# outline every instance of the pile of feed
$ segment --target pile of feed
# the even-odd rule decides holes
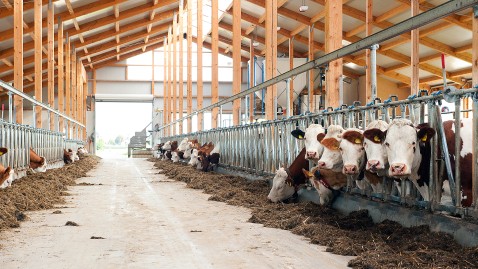
[[[478,268],[478,248],[463,248],[449,234],[430,232],[428,227],[424,226],[405,228],[396,222],[388,221],[375,224],[369,216],[367,211],[358,211],[345,216],[332,209],[323,207],[312,203],[286,204],[268,202],[267,197],[269,187],[266,181],[249,181],[241,177],[219,174],[213,172],[204,173],[180,163],[173,163],[169,161],[156,161],[155,166],[169,178],[186,182],[188,187],[204,190],[205,193],[211,194],[210,200],[219,201],[233,205],[246,207],[252,209],[252,216],[249,221],[269,227],[289,230],[293,233],[307,237],[312,243],[328,246],[327,251],[341,255],[353,255],[357,257],[350,261],[349,266],[356,268]]]
[[[13,182],[12,186],[4,189],[0,189],[0,231],[9,228],[19,227],[21,221],[27,218],[24,212],[27,211],[50,209],[64,202],[63,196],[68,194],[66,193],[68,186],[75,185],[75,180],[82,177],[86,177],[86,173],[95,167],[99,161],[99,157],[88,155],[74,163],[57,169],[50,169],[43,173],[30,174]]]

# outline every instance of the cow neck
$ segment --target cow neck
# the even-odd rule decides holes
[[[334,190],[332,188],[325,178],[321,178],[318,180],[320,184],[321,184],[326,188],[332,191]]]
[[[365,167],[367,162],[367,158],[366,154],[365,154],[364,158],[361,164],[359,170],[360,168],[360,172],[358,178],[356,180],[360,181],[364,179],[365,175]]]

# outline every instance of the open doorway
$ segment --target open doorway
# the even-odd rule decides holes
[[[139,132],[146,128],[148,136],[150,134],[152,117],[152,103],[148,102],[142,102],[138,103],[130,102],[96,102],[96,126],[95,130],[96,138],[96,152],[99,157],[127,158],[129,139],[135,135],[135,132]],[[151,146],[147,144],[148,148]]]

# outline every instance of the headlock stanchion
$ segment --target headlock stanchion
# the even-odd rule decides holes
[[[422,123],[428,123],[437,131],[437,135],[430,140],[432,146],[430,168],[429,201],[423,201],[420,194],[411,182],[403,181],[401,185],[401,194],[389,187],[385,187],[381,193],[366,192],[359,190],[353,185],[346,188],[352,193],[357,193],[385,201],[397,202],[406,206],[414,206],[434,211],[446,211],[456,214],[476,213],[470,208],[464,209],[461,205],[462,192],[460,183],[456,178],[457,173],[453,174],[448,153],[439,104],[445,99],[455,101],[456,111],[452,113],[459,118],[466,112],[471,110],[461,110],[460,101],[465,98],[472,97],[478,92],[477,88],[459,90],[448,88],[448,90],[430,95],[417,96],[403,100],[397,100],[394,96],[378,104],[378,100],[365,106],[343,106],[337,109],[329,109],[318,113],[290,117],[285,119],[262,122],[174,136],[162,137],[156,142],[176,141],[180,142],[183,138],[196,139],[202,144],[212,142],[220,145],[220,165],[227,168],[237,169],[260,175],[272,175],[281,166],[289,166],[304,146],[303,141],[295,139],[290,133],[297,128],[304,130],[311,124],[318,123],[327,129],[330,125],[339,124],[346,128],[355,128],[363,130],[373,119],[381,119],[388,122],[396,118],[404,118],[412,120],[417,124]],[[443,203],[441,193],[442,187],[441,176],[446,174],[450,183],[452,203]],[[455,132],[455,141],[460,142],[460,124],[454,124]],[[470,115],[475,120],[478,116],[475,112]],[[392,185],[384,179],[384,186]],[[460,147],[453,154],[460,154]],[[400,108],[400,113],[395,113],[396,108]],[[477,136],[476,130],[473,130],[473,136]],[[477,184],[477,180],[473,178],[473,184]],[[478,154],[475,147],[473,154]]]

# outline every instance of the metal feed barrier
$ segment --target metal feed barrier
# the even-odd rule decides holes
[[[334,123],[347,128],[356,128],[364,130],[372,120],[381,119],[388,122],[395,118],[406,118],[415,123],[427,122],[437,131],[437,135],[431,140],[432,145],[432,160],[437,160],[430,163],[431,172],[429,187],[430,202],[422,201],[418,192],[413,184],[402,184],[402,195],[394,194],[390,188],[385,188],[382,193],[367,192],[357,189],[350,181],[346,189],[348,192],[361,194],[368,198],[376,198],[409,206],[415,206],[435,211],[447,211],[455,214],[472,215],[476,213],[471,209],[461,207],[461,194],[459,173],[452,174],[450,164],[445,165],[448,159],[438,155],[438,147],[446,153],[446,145],[441,142],[444,136],[441,118],[440,103],[444,100],[455,101],[454,119],[459,122],[464,113],[469,113],[476,123],[478,119],[477,111],[461,110],[461,101],[465,98],[472,98],[473,102],[478,102],[478,88],[462,90],[449,89],[445,94],[440,92],[432,95],[411,96],[406,100],[397,100],[394,96],[382,102],[378,99],[365,106],[356,105],[337,108],[330,108],[319,113],[291,117],[287,119],[250,124],[161,138],[160,142],[177,140],[178,142],[185,137],[192,139],[197,138],[201,144],[212,141],[220,146],[221,166],[245,171],[259,175],[272,175],[279,166],[289,166],[304,146],[302,141],[295,139],[290,132],[297,128],[304,130],[312,123],[320,123],[326,128]],[[453,203],[442,203],[441,194],[441,178],[445,170],[448,175],[452,192]],[[455,134],[456,138],[460,138],[460,124],[455,124],[457,128]],[[478,188],[478,178],[473,178],[474,191]],[[478,154],[476,142],[472,154]],[[473,138],[478,136],[477,130],[473,129]],[[384,177],[384,186],[391,185]],[[455,166],[459,167],[459,160],[456,160]],[[443,169],[439,169],[439,163],[443,164]]]

